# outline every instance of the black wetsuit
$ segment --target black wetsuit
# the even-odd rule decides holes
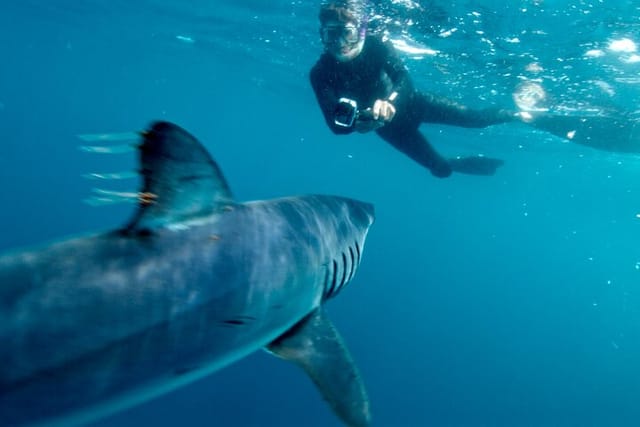
[[[386,100],[394,91],[399,94],[392,103],[396,109],[394,119],[376,130],[383,139],[431,171],[433,175],[441,177],[449,176],[452,171],[452,163],[438,154],[418,130],[420,124],[425,122],[446,124],[464,127],[479,128],[513,120],[513,114],[498,109],[472,110],[446,99],[416,91],[407,70],[390,42],[384,42],[376,36],[367,36],[361,53],[351,61],[340,62],[330,54],[325,52],[319,59],[310,72],[310,80],[319,104],[329,128],[336,134],[346,134],[354,132],[354,127],[343,127],[335,124],[334,115],[338,101],[342,97],[356,100],[360,109],[371,107],[377,99]]]

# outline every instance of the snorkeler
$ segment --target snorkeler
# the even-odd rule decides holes
[[[518,113],[497,109],[473,110],[447,99],[419,92],[414,87],[407,70],[390,42],[385,42],[376,36],[366,34],[366,22],[361,6],[352,0],[332,0],[322,5],[320,11],[320,35],[325,51],[310,72],[310,80],[319,104],[329,128],[336,134],[363,133],[374,131],[387,142],[429,170],[434,176],[444,178],[455,172],[479,175],[493,175],[496,169],[503,164],[502,160],[480,156],[445,158],[438,153],[418,129],[421,123],[437,123],[470,128],[481,128],[520,119]]]

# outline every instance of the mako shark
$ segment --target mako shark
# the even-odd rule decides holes
[[[243,203],[235,202],[219,167],[197,140],[180,127],[167,122],[156,122],[143,134],[139,148],[142,185],[135,214],[123,228],[101,234],[65,240],[26,251],[18,251],[0,256],[0,426],[81,425],[157,396],[217,370],[261,348],[303,367],[338,417],[349,426],[369,425],[370,415],[366,391],[350,355],[322,308],[324,302],[338,294],[354,277],[362,257],[366,236],[375,216],[372,205],[343,197],[313,195]]]

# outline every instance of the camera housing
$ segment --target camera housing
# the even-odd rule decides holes
[[[345,127],[349,128],[353,126],[358,116],[358,105],[355,100],[343,97],[339,99],[338,103],[334,111],[334,123],[338,126]]]

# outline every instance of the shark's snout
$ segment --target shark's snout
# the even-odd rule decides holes
[[[375,220],[375,212],[374,205],[370,203],[354,200],[351,207],[351,215],[355,223],[364,228],[367,229],[372,225]]]
[[[369,220],[369,225],[372,225],[375,220],[375,209],[373,204],[364,202],[361,202],[363,210],[364,210]]]

